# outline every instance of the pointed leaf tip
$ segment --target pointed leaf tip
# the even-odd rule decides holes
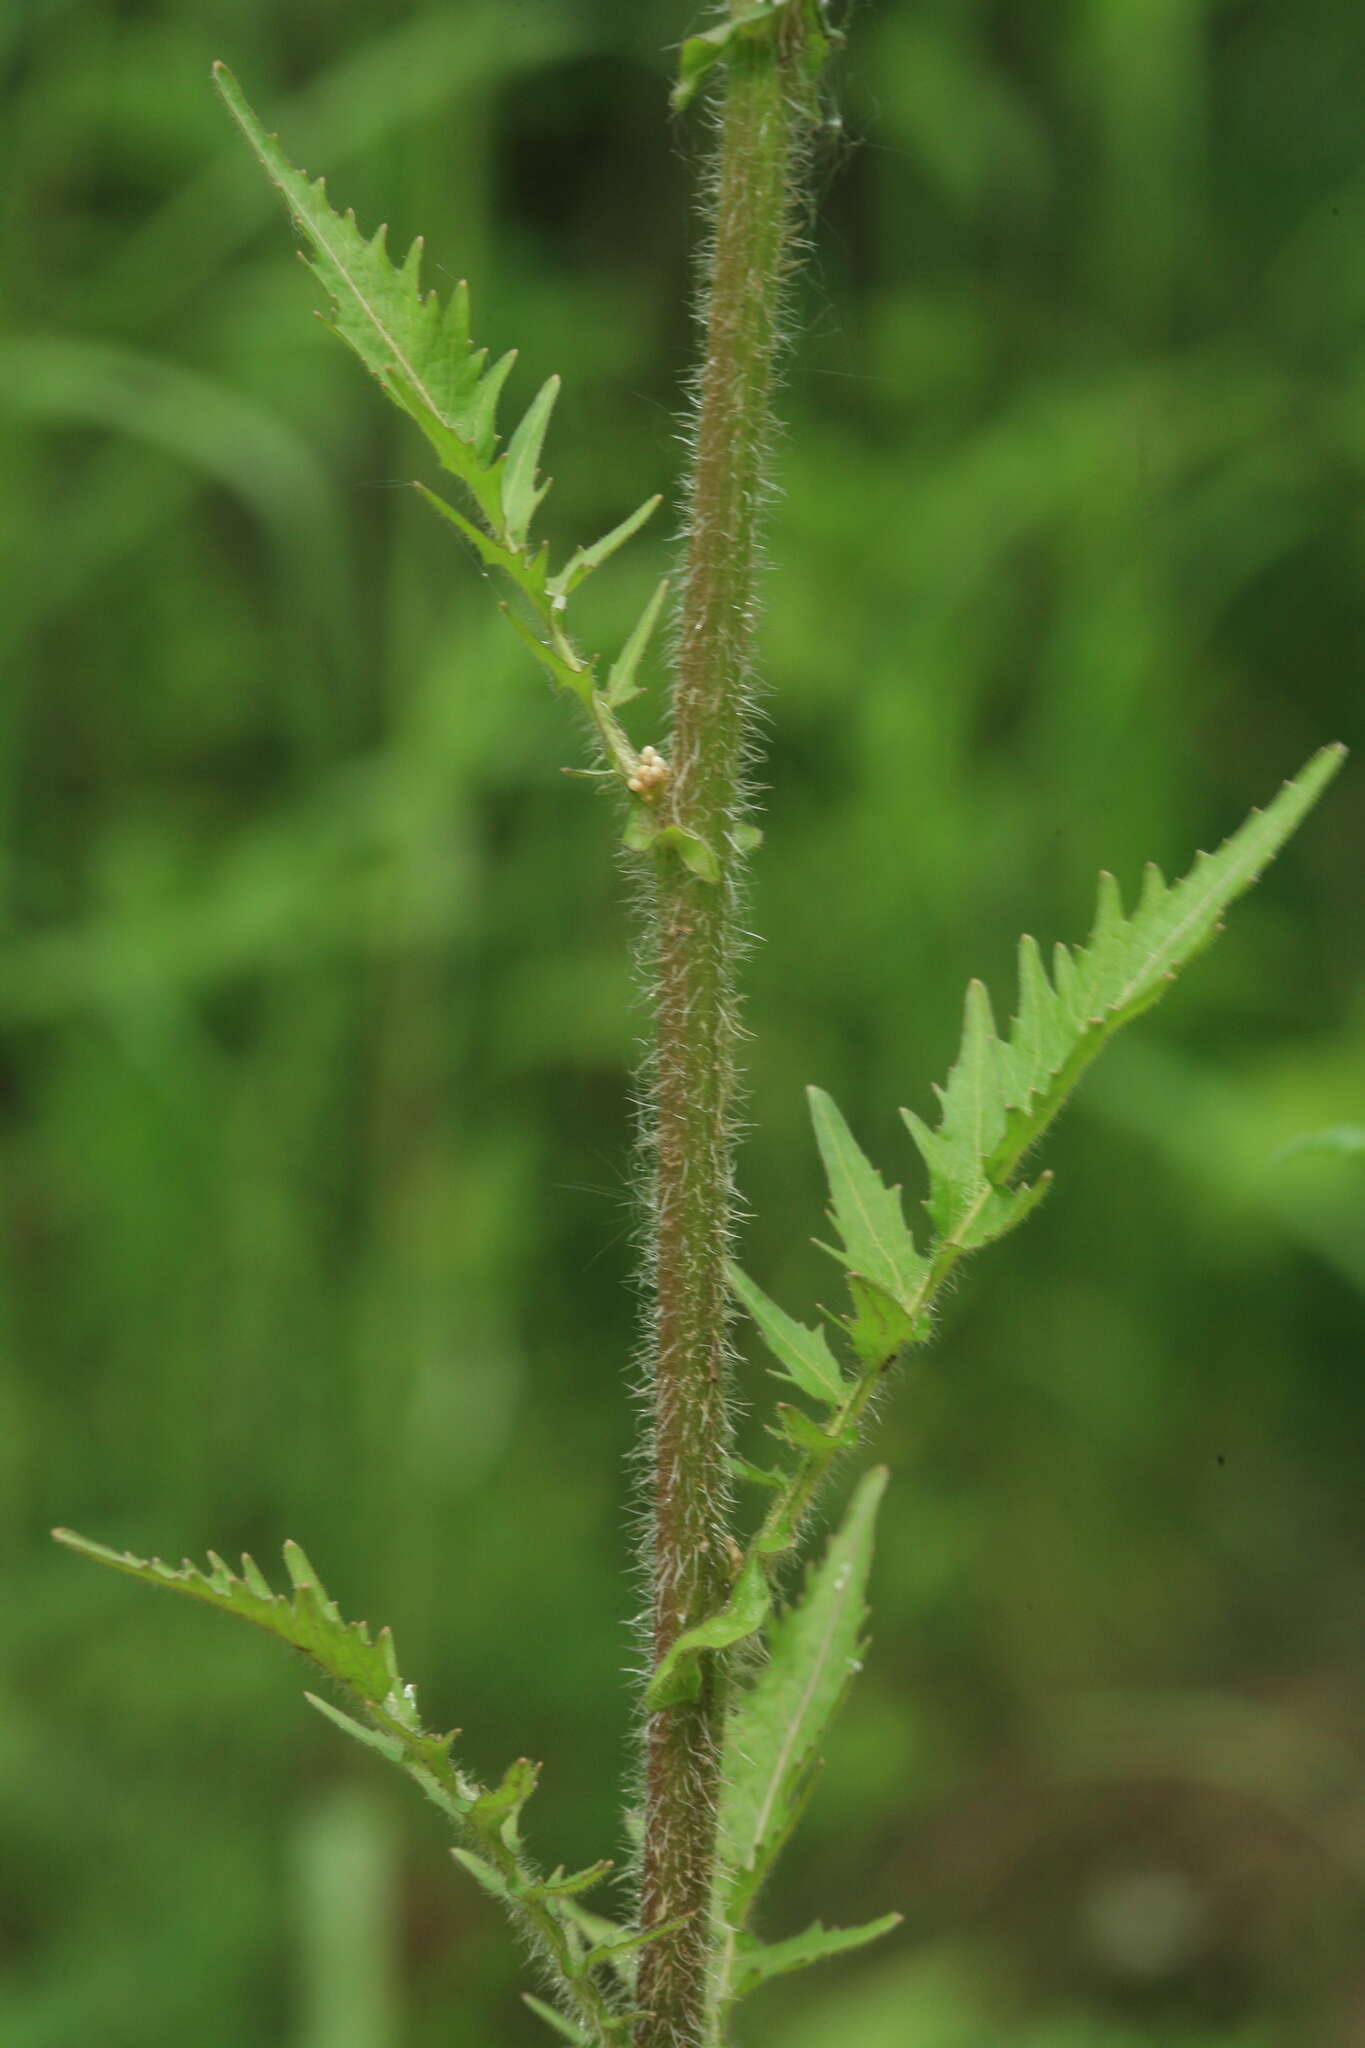
[[[1228,905],[1249,888],[1301,821],[1342,761],[1340,747],[1323,748],[1263,811],[1254,811],[1215,854],[1199,853],[1185,879],[1169,885],[1149,862],[1134,911],[1126,914],[1118,881],[1107,871],[1100,873],[1090,937],[1080,948],[1055,947],[1051,979],[1032,938],[1020,942],[1018,1014],[1003,1039],[996,1035],[988,996],[979,981],[968,987],[961,1047],[945,1088],[937,1091],[941,1117],[935,1130],[910,1113],[902,1113],[929,1172],[928,1212],[935,1226],[934,1265],[939,1279],[958,1256],[992,1241],[1020,1222],[1047,1190],[1047,1175],[1025,1189],[1013,1181],[1025,1153],[1050,1125],[1081,1075],[1116,1031],[1158,1001],[1177,974],[1218,934]]]
[[[909,1313],[917,1306],[929,1270],[903,1218],[899,1188],[888,1188],[858,1146],[838,1106],[826,1092],[812,1085],[807,1091],[812,1120],[829,1187],[832,1217],[844,1246],[833,1253],[849,1270],[870,1280]]]

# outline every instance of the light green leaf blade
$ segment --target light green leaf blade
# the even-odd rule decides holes
[[[531,520],[550,487],[548,482],[542,485],[537,482],[537,468],[550,417],[560,389],[561,379],[555,374],[545,382],[510,438],[501,470],[501,491],[504,529],[510,546],[522,550],[527,542]]]
[[[929,1266],[918,1250],[903,1218],[899,1188],[888,1189],[857,1145],[840,1110],[827,1093],[812,1086],[807,1091],[815,1132],[829,1185],[833,1218],[845,1249],[833,1253],[854,1272],[866,1276],[909,1312],[919,1303]]]
[[[1051,977],[1031,937],[1019,947],[1019,1013],[1007,1035],[997,1036],[985,989],[974,982],[968,992],[961,1050],[940,1097],[941,1117],[935,1130],[907,1112],[903,1113],[929,1170],[930,1190],[926,1205],[937,1232],[935,1256],[940,1263],[993,1240],[1021,1220],[1043,1193],[1043,1182],[1021,1188],[1010,1180],[1026,1151],[1050,1125],[1083,1072],[1117,1030],[1158,1001],[1174,978],[1216,936],[1224,910],[1251,885],[1290,836],[1341,765],[1344,749],[1323,748],[1264,811],[1255,811],[1215,855],[1200,854],[1185,879],[1169,886],[1155,867],[1148,867],[1137,907],[1126,916],[1114,878],[1102,875],[1092,933],[1082,949],[1057,948]]]
[[[909,1342],[923,1333],[909,1314],[880,1287],[860,1276],[850,1274],[848,1283],[854,1311],[840,1323],[860,1363],[877,1370],[883,1370]]]
[[[421,426],[447,466],[473,490],[485,515],[497,524],[498,492],[490,467],[495,439],[493,415],[498,390],[513,360],[506,356],[486,372],[483,353],[470,349],[467,291],[459,285],[443,307],[435,293],[423,295],[420,282],[421,242],[415,241],[400,268],[387,255],[384,228],[366,239],[351,213],[339,216],[329,204],[323,179],[312,181],[287,160],[275,139],[264,131],[228,68],[218,63],[213,78],[226,107],[281,196],[310,249],[309,266],[333,303],[331,325],[394,399]]]
[[[580,1966],[583,1973],[605,1964],[619,1973],[646,1947],[686,1925],[694,1916],[690,1913],[685,1913],[641,1931],[620,1934],[599,1944],[590,1950]]]
[[[523,2003],[563,2039],[577,2045],[577,2048],[591,2048],[590,2036],[573,2021],[532,1994],[521,1993]]]
[[[762,1625],[771,1607],[771,1597],[760,1559],[756,1553],[747,1559],[725,1604],[716,1614],[679,1636],[656,1669],[645,1697],[650,1713],[695,1697],[701,1687],[696,1662],[704,1651],[727,1648],[755,1633]]]
[[[561,1869],[527,1889],[526,1895],[544,1898],[563,1899],[572,1898],[596,1886],[606,1878],[615,1866],[612,1859],[600,1859],[593,1864],[566,1875]]]
[[[500,571],[516,584],[537,611],[543,612],[547,599],[546,552],[544,547],[534,553],[518,552],[481,527],[419,481],[414,487],[424,501],[457,530],[472,547],[486,567]]]
[[[740,1947],[736,1954],[733,1978],[735,1999],[742,1998],[769,1980],[835,1955],[859,1948],[889,1933],[902,1923],[902,1914],[891,1913],[858,1927],[825,1929],[818,1920],[801,1934],[773,1944]]]
[[[168,1589],[250,1623],[302,1653],[353,1697],[375,1727],[374,1747],[396,1760],[450,1818],[460,1820],[475,1800],[450,1759],[450,1739],[424,1731],[418,1717],[413,1689],[401,1680],[390,1632],[384,1630],[373,1640],[365,1623],[346,1624],[299,1545],[290,1542],[283,1547],[292,1594],[274,1594],[253,1560],[244,1557],[241,1577],[211,1552],[207,1573],[186,1562],[180,1568],[113,1550],[66,1530],[53,1531],[56,1540],[79,1554],[153,1586]],[[326,1716],[362,1740],[370,1733],[320,1699],[313,1701]]]
[[[501,1901],[508,1901],[512,1892],[501,1872],[489,1861],[475,1852],[456,1846],[450,1852],[452,1856],[475,1880],[489,1895]]]
[[[809,1572],[803,1597],[783,1612],[770,1629],[769,1661],[735,1707],[725,1738],[725,1789],[721,1805],[722,1911],[729,1920],[741,1916],[760,1887],[788,1831],[792,1807],[858,1662],[877,1511],[887,1483],[887,1470],[879,1466],[862,1478],[821,1562]]]
[[[831,1407],[839,1406],[849,1391],[823,1330],[806,1327],[790,1316],[760,1290],[734,1262],[727,1263],[727,1274],[732,1288],[739,1297],[782,1370],[777,1376],[787,1379],[813,1399]]]
[[[610,706],[617,708],[640,694],[635,679],[639,664],[651,638],[669,591],[669,582],[665,578],[657,586],[620,654],[609,670],[605,695]]]
[[[517,1842],[517,1823],[522,1808],[537,1789],[538,1767],[526,1758],[518,1758],[509,1765],[499,1785],[481,1794],[469,1811],[470,1824],[486,1835],[496,1831],[509,1846],[515,1847]]]
[[[209,1571],[203,1572],[187,1561],[179,1567],[118,1552],[63,1528],[53,1531],[56,1541],[77,1553],[151,1585],[167,1588],[247,1621],[299,1650],[364,1703],[408,1714],[391,1638],[386,1629],[373,1641],[366,1623],[345,1624],[298,1544],[288,1544],[285,1554],[293,1595],[273,1593],[254,1562],[245,1558],[240,1578],[212,1552]]]
[[[615,527],[591,545],[576,550],[550,584],[551,594],[567,596],[588,576],[630,539],[652,516],[662,501],[662,494],[655,494],[646,500]]]
[[[399,1763],[403,1762],[403,1745],[401,1739],[360,1723],[320,1696],[306,1690],[304,1697],[321,1715],[362,1745],[372,1748],[391,1762]]]

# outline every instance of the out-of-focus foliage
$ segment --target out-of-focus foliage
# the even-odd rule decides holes
[[[306,163],[326,164],[367,225],[427,234],[434,277],[473,281],[487,338],[523,344],[511,405],[564,374],[544,528],[559,553],[607,529],[676,469],[691,126],[668,117],[669,45],[703,23],[657,1],[464,0],[461,6],[25,0],[0,14],[7,167],[0,199],[0,497],[5,539],[1,1462],[8,1650],[0,1680],[1,2038],[22,2048],[419,2048],[538,2040],[494,1906],[448,1868],[440,1825],[313,1715],[272,1649],[78,1568],[44,1534],[62,1520],[145,1554],[304,1543],[347,1611],[392,1622],[434,1718],[458,1709],[475,1769],[517,1750],[546,1761],[539,1820],[557,1855],[588,1862],[605,1838],[630,1716],[626,1517],[631,1318],[629,914],[573,726],[411,492],[412,440],[318,325],[279,218],[208,92],[209,61],[227,58]],[[853,15],[789,387],[766,632],[773,798],[755,884],[747,1266],[783,1301],[829,1291],[802,1085],[820,1083],[883,1160],[953,1054],[964,981],[1006,982],[1014,937],[1081,938],[1093,879],[1214,842],[1325,738],[1360,743],[1365,387],[1358,95],[1365,25],[1335,0],[1083,0],[1054,10],[963,0],[871,0]],[[941,1344],[885,1409],[877,1451],[891,1463],[867,1667],[759,1933],[901,1909],[883,1949],[760,1994],[749,2038],[953,2048],[1344,2048],[1365,2024],[1365,1660],[1360,1635],[1365,1211],[1357,1158],[1294,1140],[1361,1123],[1365,1089],[1359,770],[1353,763],[1199,973],[1094,1075],[1054,1139],[1058,1192],[950,1303]],[[669,559],[652,529],[582,601],[596,644],[621,644]],[[658,738],[648,699],[626,712],[636,743]]]

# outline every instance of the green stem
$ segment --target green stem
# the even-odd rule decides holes
[[[723,1604],[735,1568],[729,1531],[728,1294],[725,1269],[734,1212],[732,1111],[737,1023],[735,990],[745,759],[751,740],[748,682],[771,394],[790,207],[790,168],[805,95],[801,69],[804,9],[794,0],[762,35],[732,37],[721,121],[685,571],[673,703],[667,818],[702,839],[718,858],[720,881],[705,880],[668,851],[659,857],[653,947],[656,1029],[651,1134],[654,1150],[652,1426],[653,1469],[652,1652],[656,1665],[680,1633]],[[686,1924],[645,1948],[640,1963],[638,2048],[690,2048],[703,2034],[726,1677],[719,1657],[705,1658],[699,1697],[651,1715],[645,1733],[645,1821],[640,1924],[645,1930],[688,1914]]]

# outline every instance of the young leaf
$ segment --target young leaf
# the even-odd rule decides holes
[[[523,2003],[563,2039],[582,2048],[591,2048],[590,2036],[571,2019],[529,1993],[521,1993]]]
[[[640,661],[651,637],[668,592],[669,585],[666,578],[657,586],[619,656],[608,672],[606,695],[608,705],[617,708],[640,694],[635,678]]]
[[[656,1669],[646,1695],[646,1707],[651,1713],[695,1697],[701,1686],[696,1662],[703,1651],[726,1648],[758,1631],[770,1610],[771,1597],[760,1559],[756,1553],[747,1559],[723,1608],[677,1638]]]
[[[577,549],[550,584],[551,595],[566,596],[572,593],[582,581],[612,555],[644,525],[657,509],[662,500],[661,494],[656,494],[645,501],[614,528],[590,546]]]
[[[840,1322],[856,1355],[863,1364],[877,1371],[884,1369],[911,1340],[924,1334],[923,1328],[895,1301],[878,1286],[858,1275],[849,1275],[848,1284],[854,1312]]]
[[[481,1794],[469,1810],[470,1825],[486,1835],[496,1832],[510,1846],[516,1846],[516,1828],[521,1809],[536,1790],[539,1768],[524,1757],[509,1765],[499,1785]]]
[[[768,1347],[783,1370],[776,1376],[788,1379],[811,1398],[835,1408],[841,1404],[849,1390],[823,1331],[802,1326],[765,1295],[732,1261],[726,1267],[731,1286],[749,1312]]]
[[[1095,921],[1087,945],[1074,951],[1058,946],[1050,980],[1034,940],[1025,937],[1019,951],[1019,1015],[1005,1038],[996,1035],[987,993],[979,982],[969,988],[961,1052],[940,1095],[942,1114],[936,1131],[903,1111],[930,1174],[926,1206],[938,1232],[934,1255],[939,1263],[993,1240],[1022,1219],[1042,1193],[1044,1185],[1014,1186],[1011,1179],[1026,1151],[1049,1126],[1084,1070],[1118,1029],[1158,1001],[1177,973],[1213,939],[1227,906],[1251,885],[1309,810],[1344,758],[1343,748],[1324,747],[1262,813],[1256,810],[1215,855],[1200,854],[1188,876],[1171,886],[1149,865],[1136,909],[1126,917],[1116,882],[1102,875]]]
[[[723,1864],[722,1909],[727,1920],[738,1921],[754,1897],[788,1831],[790,1809],[857,1664],[877,1510],[888,1479],[886,1468],[874,1468],[861,1480],[821,1563],[810,1572],[803,1598],[781,1614],[770,1631],[769,1662],[738,1703],[727,1730],[721,1824]]]
[[[599,1884],[614,1868],[613,1859],[600,1859],[596,1863],[566,1875],[561,1868],[528,1889],[528,1896],[562,1899],[575,1897]]]
[[[476,1881],[490,1895],[502,1901],[508,1901],[512,1896],[510,1887],[501,1872],[490,1862],[476,1853],[456,1846],[451,1851],[452,1856]]]
[[[825,1929],[818,1920],[800,1935],[770,1945],[738,1945],[733,1966],[733,1997],[742,1998],[772,1978],[805,1967],[824,1958],[866,1945],[901,1925],[903,1915],[893,1912],[858,1927]]]
[[[683,1914],[644,1930],[616,1936],[598,1944],[582,1959],[579,1972],[584,1973],[606,1964],[619,1972],[628,1959],[633,1959],[644,1948],[684,1926],[692,1918],[692,1914]]]
[[[807,1089],[813,1123],[829,1186],[833,1220],[845,1246],[833,1254],[854,1272],[865,1276],[908,1311],[918,1304],[928,1272],[928,1263],[919,1252],[904,1221],[898,1188],[888,1189],[856,1143],[838,1107],[823,1090],[813,1087]]]
[[[545,434],[560,388],[561,379],[556,375],[547,380],[511,436],[501,472],[503,526],[510,546],[519,551],[525,548],[532,517],[549,489],[549,484],[537,485],[537,469]]]

